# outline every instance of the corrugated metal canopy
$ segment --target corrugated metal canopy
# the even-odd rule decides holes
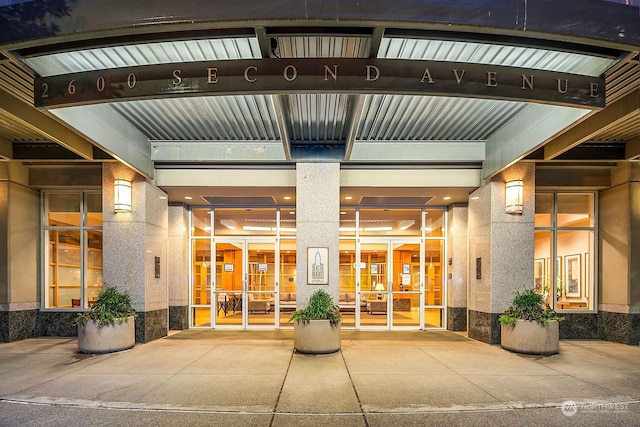
[[[344,161],[348,162],[353,151],[359,152],[356,161],[379,160],[381,155],[366,154],[378,146],[384,153],[393,151],[394,144],[429,143],[404,158],[391,158],[397,162],[458,162],[480,165],[484,159],[484,144],[518,117],[526,116],[532,104],[524,102],[431,96],[327,94],[294,93],[283,95],[208,96],[117,102],[102,106],[94,115],[104,117],[105,108],[141,133],[152,146],[151,159],[157,162],[291,161],[291,147],[343,146]],[[322,57],[402,59],[472,63],[516,67],[599,76],[612,66],[614,59],[569,52],[497,44],[399,37],[382,37],[377,49],[370,36],[333,36],[327,35],[283,36],[273,37],[270,55],[282,58],[318,58]],[[259,40],[253,37],[228,37],[212,39],[133,44],[43,55],[25,58],[25,62],[41,76],[142,65],[203,61],[262,58]],[[536,113],[553,115],[554,107],[537,105]],[[438,154],[421,158],[419,154],[428,151]],[[317,161],[319,154],[310,152],[309,157]],[[460,156],[461,149],[475,155]],[[68,115],[60,109],[59,118]],[[85,106],[89,113],[95,106]],[[237,149],[244,144],[249,150]]]

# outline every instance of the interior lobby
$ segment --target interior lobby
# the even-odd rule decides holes
[[[100,4],[86,0],[46,2],[30,0],[0,3],[0,127],[0,343],[45,336],[76,336],[73,317],[90,306],[104,286],[115,286],[130,293],[136,310],[136,341],[146,342],[166,336],[171,329],[274,330],[293,328],[289,318],[318,289],[328,290],[341,310],[343,329],[392,331],[413,330],[467,331],[469,337],[492,345],[500,342],[499,318],[517,291],[533,287],[565,320],[560,327],[560,339],[598,339],[633,345],[640,344],[640,221],[640,6],[636,0],[576,0],[570,2],[495,0],[458,3],[433,0],[385,2],[270,1],[268,7],[240,0],[212,8],[203,0],[180,4],[163,0]]]

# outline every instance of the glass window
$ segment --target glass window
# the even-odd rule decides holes
[[[535,196],[535,227],[552,227],[553,203],[553,194],[547,193],[537,193]]]
[[[356,236],[356,209],[349,209],[341,208],[340,211],[340,219],[339,232],[340,236]]]
[[[361,236],[421,236],[421,209],[361,209],[359,217],[359,230]]]
[[[431,209],[425,211],[425,237],[444,237],[444,210],[440,209],[436,210]]]
[[[88,308],[97,297],[103,285],[102,193],[85,191],[44,193],[44,207],[43,218],[46,218],[43,231],[44,287],[44,308],[60,308],[79,309]]]
[[[275,236],[277,232],[276,224],[277,220],[276,209],[244,208],[235,208],[233,209],[221,208],[214,210],[214,232],[216,236]]]
[[[593,227],[594,198],[594,194],[557,194],[557,227]]]
[[[595,223],[595,193],[538,193],[536,197],[536,219],[534,267],[534,289],[544,295],[549,303],[559,310],[595,310],[594,298],[596,294],[595,287],[594,261]]]
[[[209,208],[196,208],[192,209],[191,226],[191,231],[193,236],[207,236],[211,235],[211,216],[212,210]]]

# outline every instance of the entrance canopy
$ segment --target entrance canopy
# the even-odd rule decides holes
[[[515,1],[447,2],[372,1],[358,7],[341,1],[330,7],[322,2],[270,1],[268,10],[240,0],[212,10],[208,2],[190,2],[189,6],[156,0],[132,5],[112,3],[108,12],[95,9],[84,0],[48,16],[50,34],[29,34],[28,3],[0,7],[5,23],[14,14],[23,13],[24,36],[5,34],[1,104],[3,155],[7,160],[107,161],[115,157],[149,178],[161,169],[287,165],[309,161],[341,162],[344,168],[416,168],[481,170],[480,178],[488,178],[517,161],[603,163],[635,159],[640,153],[640,115],[638,53],[640,18],[637,5],[628,6],[605,1],[578,1],[565,11],[553,1],[527,6]]]

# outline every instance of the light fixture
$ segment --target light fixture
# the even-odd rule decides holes
[[[505,191],[505,209],[506,213],[511,214],[522,214],[523,210],[523,180],[514,180],[512,181],[506,182]]]
[[[377,296],[380,301],[382,298],[382,293],[380,293],[384,291],[384,286],[382,283],[378,282],[375,286],[375,291],[380,292]]]
[[[114,182],[114,212],[121,212],[130,213],[132,210],[132,201],[131,182],[123,179],[115,179]]]

